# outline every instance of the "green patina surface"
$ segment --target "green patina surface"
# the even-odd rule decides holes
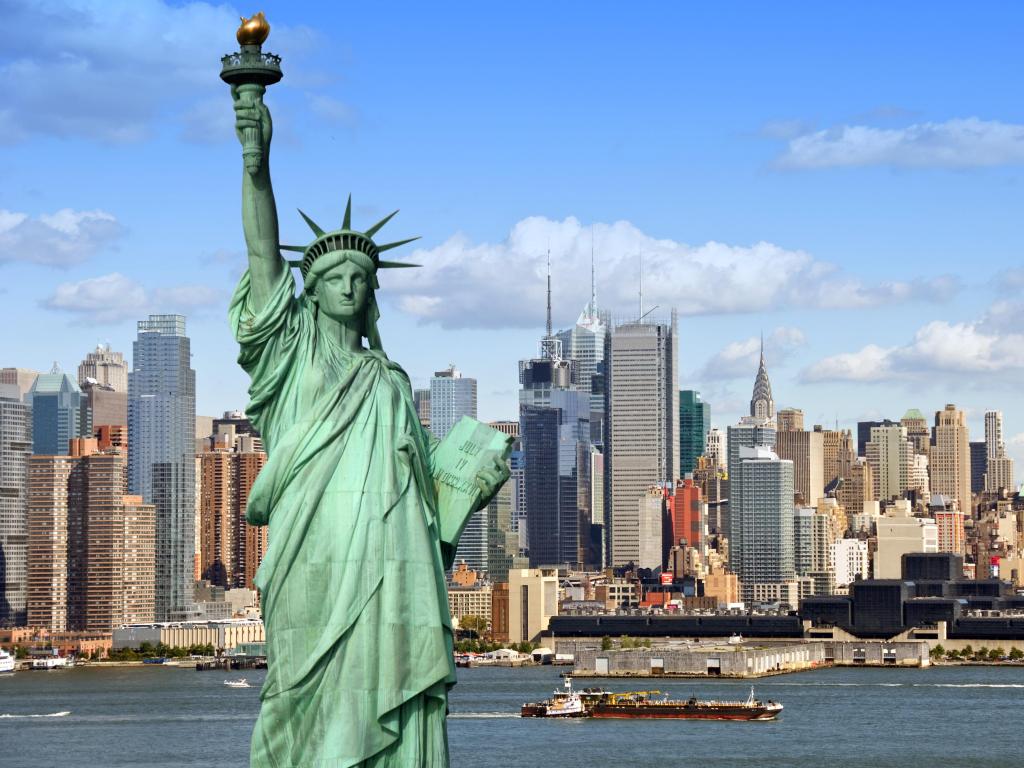
[[[231,302],[230,321],[241,349],[239,362],[251,377],[249,417],[262,434],[269,459],[250,494],[247,518],[253,525],[269,525],[269,549],[257,575],[267,633],[268,672],[252,742],[251,766],[262,768],[377,766],[447,766],[446,689],[455,682],[445,576],[466,517],[487,504],[507,477],[508,438],[467,418],[440,444],[420,426],[406,372],[387,358],[377,329],[377,269],[398,264],[381,261],[373,236],[382,223],[361,233],[351,229],[350,207],[340,230],[327,233],[307,218],[317,240],[301,250],[304,290],[297,294],[293,271],[281,256],[276,209],[270,178],[271,117],[262,99],[266,86],[232,83],[238,135],[245,147],[242,198],[249,266]]]

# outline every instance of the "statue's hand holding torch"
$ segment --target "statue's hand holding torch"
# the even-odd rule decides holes
[[[234,101],[236,134],[243,147],[243,157],[246,171],[251,175],[257,174],[263,165],[265,159],[268,155],[273,131],[271,115],[262,98],[266,88],[262,85],[256,84],[232,85],[231,91]]]

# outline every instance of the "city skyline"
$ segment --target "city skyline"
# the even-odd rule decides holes
[[[567,329],[590,298],[590,256],[595,255],[598,304],[622,320],[636,313],[642,252],[646,303],[664,322],[672,305],[680,311],[680,388],[702,392],[720,429],[742,415],[762,329],[778,407],[801,407],[808,423],[852,428],[857,420],[898,417],[912,407],[930,416],[952,401],[965,410],[972,440],[982,440],[984,412],[1001,409],[1007,454],[1024,461],[1024,414],[1012,408],[1024,341],[1015,326],[1022,313],[1018,176],[1024,145],[1020,112],[981,82],[997,82],[1022,62],[1009,36],[1022,10],[984,9],[965,19],[938,10],[925,35],[910,12],[871,5],[793,24],[766,9],[747,8],[740,20],[725,11],[667,8],[622,24],[611,6],[596,5],[584,20],[567,8],[498,19],[486,9],[459,26],[410,6],[401,25],[369,40],[332,37],[322,30],[370,25],[366,9],[337,10],[325,5],[268,3],[276,50],[295,63],[269,100],[292,109],[301,125],[280,120],[275,155],[284,239],[298,242],[304,226],[293,207],[325,206],[345,193],[311,173],[318,154],[353,193],[356,222],[375,220],[393,200],[404,230],[425,238],[407,257],[425,268],[383,280],[382,335],[421,389],[449,361],[479,380],[479,414],[484,419],[513,418],[517,409],[516,362],[532,356],[543,324],[546,250],[551,249],[554,327]],[[99,340],[126,354],[135,319],[166,311],[189,316],[201,414],[245,407],[245,378],[229,361],[237,353],[224,319],[228,293],[243,264],[234,218],[230,119],[216,73],[218,55],[232,48],[230,8],[209,5],[141,4],[115,22],[100,3],[80,2],[74,28],[26,3],[10,15],[0,73],[11,96],[2,115],[6,193],[0,200],[0,259],[9,316],[26,319],[25,332],[10,338],[3,365],[48,370],[54,358],[69,372]],[[159,102],[134,70],[173,58]],[[654,120],[639,122],[606,97],[617,90],[656,108]],[[70,100],[35,77],[93,93],[92,101]],[[873,44],[871,57],[837,55],[868,38]],[[447,82],[456,96],[437,103],[436,82]],[[473,24],[489,28],[487,48],[467,30]],[[525,39],[541,61],[518,55]],[[607,57],[613,39],[628,55]],[[921,67],[901,66],[910,49]]]

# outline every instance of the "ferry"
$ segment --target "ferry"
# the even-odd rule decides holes
[[[550,699],[540,702],[522,704],[521,717],[589,717],[599,719],[695,719],[718,720],[775,720],[782,711],[783,705],[772,700],[762,701],[756,699],[752,687],[749,697],[743,701],[698,700],[695,696],[685,700],[673,700],[657,691],[640,691],[615,693],[596,688],[588,688],[578,692],[572,689],[571,679],[567,677],[562,691],[555,691]]]
[[[236,688],[249,688],[251,687],[248,681],[243,678],[235,680],[224,680],[224,685],[229,687]]]
[[[775,720],[783,710],[783,705],[772,700],[764,701],[757,700],[752,687],[749,697],[743,701],[698,700],[695,696],[685,700],[674,700],[660,695],[660,691],[646,691],[609,694],[594,704],[589,715],[595,718],[645,719],[696,719],[719,720]]]
[[[4,673],[13,672],[15,669],[15,657],[3,649],[0,649],[0,673]]]
[[[47,671],[67,668],[70,664],[68,658],[55,655],[50,655],[33,658],[31,662],[31,670],[43,670]]]

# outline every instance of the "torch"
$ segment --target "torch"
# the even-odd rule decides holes
[[[242,23],[235,35],[240,45],[240,51],[222,56],[221,79],[237,88],[238,98],[244,105],[253,106],[261,100],[267,86],[279,82],[283,76],[280,66],[281,56],[261,51],[270,31],[270,26],[262,12],[258,12],[250,19],[241,18]],[[251,174],[258,172],[263,160],[258,127],[247,127],[242,130],[243,156],[246,170]]]

